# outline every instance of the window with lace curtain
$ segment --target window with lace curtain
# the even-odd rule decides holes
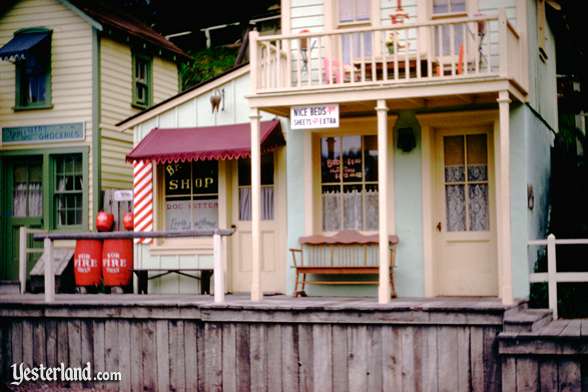
[[[54,209],[56,216],[55,221],[56,227],[64,227],[81,225],[83,222],[82,218],[83,204],[83,194],[85,185],[83,179],[82,154],[69,154],[54,156],[54,184],[53,199],[55,204]]]
[[[274,161],[272,152],[261,156],[261,192],[260,196],[261,200],[261,220],[274,220]],[[251,221],[251,166],[250,159],[238,159],[238,177],[239,199],[239,220],[244,221]]]
[[[320,138],[322,222],[322,231],[336,231],[344,229],[369,230],[378,230],[378,173],[377,136],[373,135],[360,136],[354,135],[352,136],[330,136]]]

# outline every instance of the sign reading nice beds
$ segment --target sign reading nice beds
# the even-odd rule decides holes
[[[291,107],[291,129],[307,129],[330,128],[339,128],[339,104],[319,104],[321,105],[297,106]]]

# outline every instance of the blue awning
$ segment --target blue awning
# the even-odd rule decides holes
[[[0,60],[10,60],[12,61],[26,58],[26,53],[44,40],[51,33],[47,32],[33,32],[31,33],[25,33],[17,34],[7,43],[0,49]]]

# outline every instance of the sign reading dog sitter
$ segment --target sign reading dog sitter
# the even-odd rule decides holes
[[[330,128],[339,128],[339,104],[321,104],[319,105],[299,106],[291,107],[291,129],[307,129]]]

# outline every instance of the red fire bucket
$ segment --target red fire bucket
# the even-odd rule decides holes
[[[74,258],[74,272],[75,282],[77,286],[99,286],[101,279],[101,265],[100,261],[102,256],[102,240],[77,240],[76,243]]]
[[[128,239],[104,239],[102,258],[102,266],[104,282],[104,286],[126,286],[131,283],[133,263],[133,241]]]

